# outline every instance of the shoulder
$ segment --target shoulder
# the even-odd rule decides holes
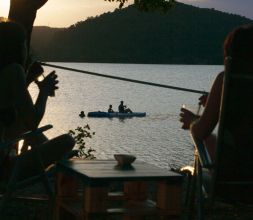
[[[223,80],[224,76],[224,71],[223,71],[219,73],[216,78],[218,80]]]
[[[216,87],[217,90],[217,86],[219,88],[220,86],[220,90],[221,89],[223,82],[224,76],[224,72],[220,72],[216,77],[213,84],[213,87]]]
[[[223,82],[224,76],[225,74],[223,70],[222,72],[221,72],[216,76],[215,81],[219,82]]]

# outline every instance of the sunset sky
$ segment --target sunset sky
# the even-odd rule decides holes
[[[67,27],[79,21],[85,20],[87,17],[94,16],[110,11],[114,11],[118,7],[118,3],[111,3],[107,1],[101,0],[49,0],[43,8],[39,10],[35,24],[36,25],[45,25],[53,27]],[[206,8],[214,8],[218,10],[224,11],[237,14],[253,19],[253,0],[178,0],[184,3]],[[2,16],[6,17],[8,15],[9,5],[9,0],[0,0],[0,17]],[[127,5],[131,4],[135,0],[129,0]]]

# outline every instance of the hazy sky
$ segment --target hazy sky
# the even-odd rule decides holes
[[[251,19],[253,19],[253,0],[178,0],[181,2],[188,4],[194,5],[199,7],[208,8],[214,8],[218,10],[227,12],[241,15]]]
[[[90,16],[95,16],[106,12],[116,10],[114,9],[118,7],[118,3],[111,3],[107,1],[101,0],[49,0],[43,8],[39,10],[36,21],[35,25],[45,25],[53,27],[66,27],[71,25],[77,22],[85,19]],[[178,1],[197,6],[201,7],[214,8],[218,10],[225,11],[231,13],[239,14],[249,18],[253,19],[253,0],[178,0]],[[9,4],[9,0],[0,0],[0,16],[7,16],[8,12]],[[129,5],[135,0],[129,0]]]

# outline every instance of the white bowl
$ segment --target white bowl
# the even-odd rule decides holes
[[[115,159],[118,163],[118,165],[123,166],[131,165],[136,159],[137,158],[133,155],[123,154],[114,154],[114,157]]]

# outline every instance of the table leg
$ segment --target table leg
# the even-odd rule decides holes
[[[54,220],[60,220],[61,218],[61,211],[60,213],[61,208],[62,200],[63,202],[64,198],[73,198],[77,196],[78,186],[78,182],[75,178],[65,174],[58,172],[56,178],[56,195],[54,211]]]
[[[182,184],[181,182],[169,183],[171,182],[162,181],[158,183],[157,196],[157,208],[161,209],[163,212],[164,210],[167,215],[179,215],[181,214],[182,196]]]
[[[124,185],[124,198],[127,200],[141,201],[145,201],[147,198],[147,194],[148,190],[147,183],[142,181],[133,181],[129,182],[125,182]]]
[[[147,183],[142,181],[132,181],[130,182],[125,182],[124,185],[124,198],[126,201],[126,208],[135,208],[141,205],[139,204],[141,203],[145,203],[146,199],[147,201],[148,194],[148,190]],[[144,216],[125,215],[124,214],[123,220],[140,220],[144,218]]]
[[[87,220],[95,220],[106,219],[107,217],[106,211],[107,209],[107,205],[108,187],[106,186],[85,186],[84,191],[84,219]]]

